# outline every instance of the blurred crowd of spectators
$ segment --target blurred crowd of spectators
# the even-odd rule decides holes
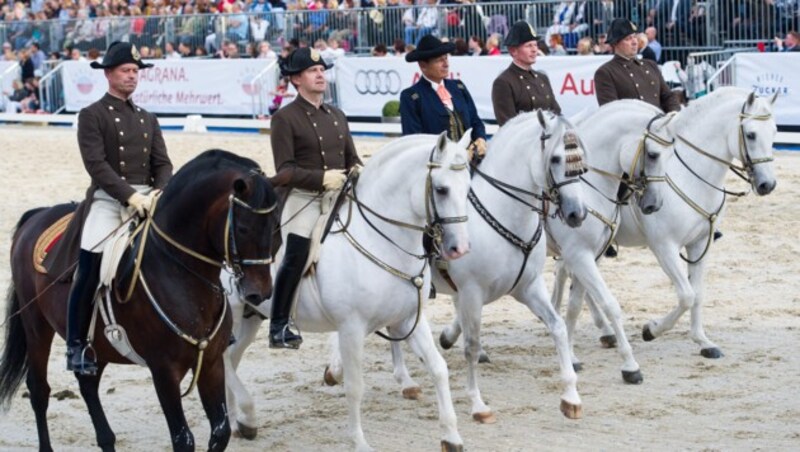
[[[0,12],[0,35],[17,51],[36,41],[47,53],[75,47],[85,52],[92,48],[104,49],[112,40],[125,40],[167,53],[168,44],[175,50],[182,43],[191,53],[213,54],[221,50],[224,40],[235,43],[242,54],[248,42],[255,47],[264,40],[280,46],[292,38],[312,43],[320,39],[335,38],[345,51],[365,50],[381,44],[389,46],[398,38],[414,45],[422,36],[432,33],[454,40],[460,38],[467,41],[474,35],[486,43],[495,35],[504,37],[511,23],[521,19],[529,20],[549,43],[551,34],[560,34],[564,48],[575,50],[580,39],[588,37],[598,42],[613,17],[628,17],[642,30],[652,26],[666,46],[702,47],[708,44],[709,26],[713,26],[718,39],[723,41],[772,40],[798,28],[798,0],[723,0],[716,2],[693,0],[603,0],[506,3],[492,0],[30,0],[21,1],[3,0]],[[710,15],[706,5],[716,5]]]

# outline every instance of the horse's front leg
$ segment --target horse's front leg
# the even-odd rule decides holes
[[[490,407],[485,404],[482,398],[478,383],[478,366],[481,349],[480,339],[481,315],[483,304],[483,291],[474,284],[468,284],[460,288],[457,310],[458,320],[464,333],[464,354],[467,365],[467,390],[471,403],[471,414],[473,419],[481,423],[496,423],[496,418]]]
[[[439,337],[439,342],[442,348],[446,350],[451,349],[463,331],[457,314],[458,310],[459,296],[457,292],[452,297],[454,308],[456,313],[450,325],[444,328]],[[489,363],[490,359],[488,354],[481,345],[479,353],[479,363]]]
[[[222,355],[212,356],[206,355],[203,363],[203,367],[197,381],[197,388],[206,414],[210,424],[211,433],[208,444],[208,451],[222,451],[226,449],[231,435],[231,429],[227,414],[225,386],[225,367]]]
[[[179,385],[187,369],[180,369],[166,364],[160,367],[151,367],[151,373],[156,391],[169,428],[173,451],[185,451],[189,452],[195,450],[195,441],[193,435],[188,426],[182,406],[181,393]]]
[[[420,387],[411,377],[405,362],[402,348],[400,342],[395,341],[391,343],[391,347],[393,366],[393,375],[396,381],[401,385],[402,391],[402,395],[405,399],[414,400],[418,400],[422,392]]]
[[[566,327],[562,318],[558,315],[548,297],[547,291],[543,277],[539,274],[533,282],[526,287],[521,288],[523,293],[514,296],[524,304],[538,317],[546,324],[554,341],[558,355],[563,387],[560,409],[567,418],[576,419],[582,417],[581,400],[577,390],[577,376],[571,362]]]
[[[458,432],[457,425],[457,419],[454,408],[449,383],[449,373],[446,362],[436,348],[430,327],[423,313],[420,318],[419,322],[408,341],[414,353],[421,358],[426,368],[433,379],[435,385],[439,410],[439,419],[442,432],[441,446],[443,451],[463,451],[463,441]],[[394,342],[393,351],[396,345],[399,350],[399,343]],[[410,324],[406,321],[406,327],[411,328]]]
[[[650,342],[665,332],[672,329],[681,316],[694,305],[695,297],[694,291],[687,277],[682,270],[681,265],[681,261],[679,256],[680,248],[675,244],[664,244],[657,247],[651,246],[652,250],[664,271],[670,279],[676,289],[679,302],[677,306],[665,316],[655,321],[651,320],[643,327],[643,339]]]
[[[339,347],[342,364],[345,391],[348,404],[349,424],[349,432],[357,451],[369,451],[373,450],[366,441],[362,428],[361,417],[361,406],[364,392],[363,367],[364,332],[358,328],[352,327],[339,331]]]
[[[234,309],[236,305],[232,303],[231,308],[234,320],[236,342],[228,347],[224,355],[225,365],[225,374],[228,414],[230,423],[241,437],[252,441],[257,435],[257,422],[253,398],[237,374],[239,364],[245,351],[255,340],[259,328],[263,321],[260,316],[254,315],[248,318],[243,318],[241,313]]]
[[[98,390],[102,374],[107,364],[103,362],[98,362],[97,374],[93,376],[82,375],[76,374],[80,389],[81,394],[87,406],[96,434],[97,444],[104,452],[115,451],[115,436],[108,422],[98,395]]]
[[[700,354],[704,357],[715,359],[724,356],[720,348],[714,343],[708,339],[704,331],[703,324],[702,310],[704,298],[704,286],[705,258],[696,263],[688,265],[689,280],[694,290],[695,296],[695,300],[691,310],[691,337],[694,342],[701,346],[701,350]],[[705,247],[705,239],[686,248],[690,260],[694,260],[701,256]]]
[[[586,294],[585,288],[577,279],[573,277],[571,286],[570,288],[565,320],[569,346],[570,357],[573,367],[576,372],[582,370],[582,364],[579,358],[574,354],[574,346],[576,325],[583,306],[583,301]]]
[[[623,359],[623,364],[621,368],[622,377],[625,382],[633,384],[640,384],[643,380],[639,365],[634,357],[630,344],[625,333],[622,321],[622,312],[618,302],[606,285],[592,256],[587,253],[577,262],[573,266],[573,274],[575,278],[586,290],[589,296],[589,304],[597,308],[597,304],[603,312],[594,315],[607,318],[613,327],[613,332],[611,336],[616,338],[618,345],[617,349]]]

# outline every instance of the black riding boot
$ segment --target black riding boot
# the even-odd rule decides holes
[[[87,345],[86,339],[91,318],[93,305],[92,300],[99,282],[99,273],[102,254],[80,250],[78,265],[78,270],[71,288],[68,304],[67,327],[67,370],[86,375],[95,375],[97,371],[97,365],[93,352],[86,349]]]
[[[285,348],[298,349],[302,341],[302,337],[289,329],[289,318],[295,291],[302,276],[302,271],[307,259],[310,248],[310,240],[290,233],[287,238],[286,251],[276,278],[270,318],[270,331],[269,338],[270,348]]]

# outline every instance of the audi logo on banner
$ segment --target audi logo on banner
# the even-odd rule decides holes
[[[401,78],[399,72],[395,70],[358,70],[355,75],[354,86],[359,94],[380,94],[385,95],[390,94],[395,95],[399,93],[401,89]]]

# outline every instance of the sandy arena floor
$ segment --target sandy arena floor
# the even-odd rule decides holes
[[[558,370],[553,345],[542,324],[526,308],[510,299],[503,299],[484,309],[482,340],[493,361],[480,367],[480,386],[485,399],[499,419],[495,425],[477,425],[470,417],[461,344],[443,353],[450,368],[450,381],[461,434],[467,450],[506,451],[557,450],[800,450],[800,359],[796,350],[800,341],[800,203],[800,153],[781,152],[775,162],[779,188],[767,198],[750,196],[730,204],[722,229],[726,235],[712,250],[706,284],[706,332],[724,349],[724,359],[705,360],[688,337],[688,314],[673,331],[652,342],[643,343],[640,332],[646,321],[663,315],[677,303],[671,285],[648,250],[623,249],[618,259],[603,263],[606,280],[624,307],[626,329],[645,378],[643,386],[626,386],[620,378],[618,353],[601,348],[587,312],[582,316],[575,348],[585,367],[578,377],[585,418],[574,422],[560,415]],[[347,416],[343,388],[322,386],[322,374],[327,358],[327,335],[308,335],[300,352],[270,351],[263,333],[245,357],[240,371],[256,398],[260,431],[255,441],[232,438],[230,451],[294,450],[305,451],[352,449],[346,433]],[[0,126],[0,194],[0,289],[4,294],[10,278],[8,259],[12,227],[27,209],[81,198],[89,182],[79,158],[74,130],[33,126]],[[440,445],[433,385],[418,360],[409,359],[409,367],[424,391],[421,401],[404,401],[392,376],[388,344],[374,336],[366,341],[364,431],[372,446],[385,451],[436,450]],[[106,372],[100,390],[120,451],[169,450],[168,430],[146,369],[129,366],[111,366]],[[165,138],[176,167],[208,148],[224,148],[258,160],[270,174],[273,170],[268,136],[255,134],[188,134],[167,131]],[[82,399],[51,399],[49,414],[51,436],[55,450],[86,450],[95,446],[94,433]],[[0,414],[0,450],[33,450],[38,446],[34,418],[22,388],[15,397],[10,411]],[[65,390],[79,393],[74,377],[63,370],[64,341],[57,338],[50,364],[52,394]],[[204,449],[210,432],[196,391],[183,402],[199,449]],[[436,336],[452,317],[451,301],[443,296],[431,302],[426,311]],[[360,154],[370,154],[385,140],[362,138],[355,141]]]

